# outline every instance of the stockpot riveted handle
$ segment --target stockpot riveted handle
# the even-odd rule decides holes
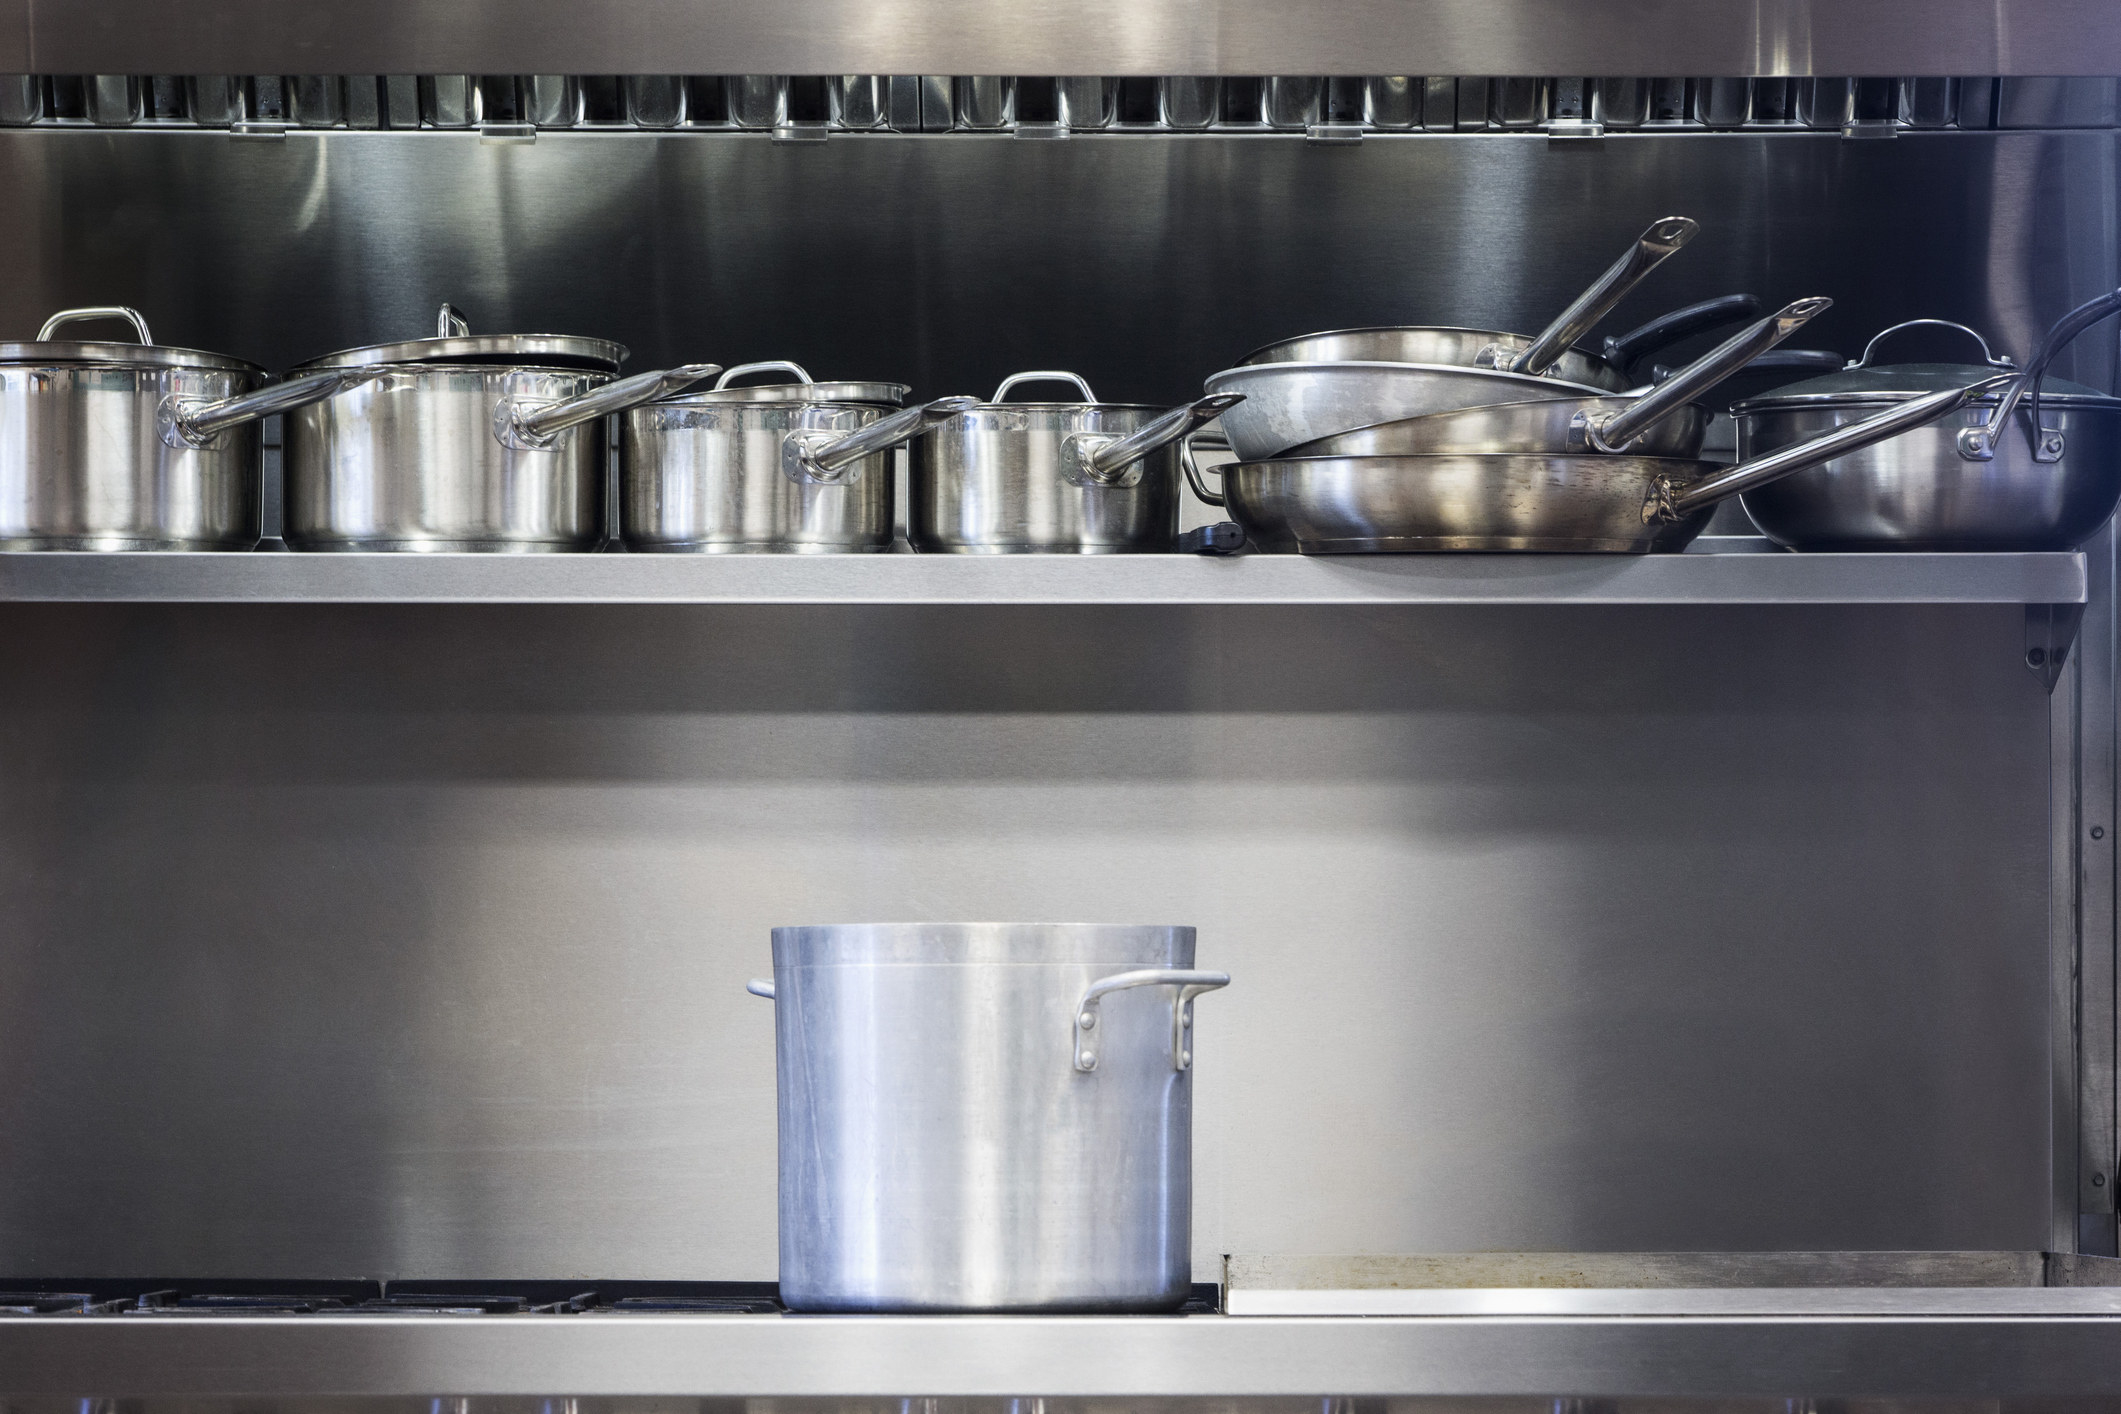
[[[767,360],[741,364],[730,368],[721,374],[714,386],[717,391],[727,388],[737,379],[754,373],[767,372],[781,372],[793,375],[794,381],[807,385],[816,381],[801,366],[791,361],[781,360]]]
[[[2067,313],[2047,334],[2025,369],[2005,390],[1985,427],[1963,429],[1956,442],[1961,456],[1969,460],[1990,461],[2020,400],[2026,401],[2028,409],[2027,433],[2036,463],[2050,464],[2060,460],[2066,448],[2066,436],[2058,429],[2044,428],[2039,408],[2040,386],[2054,357],[2089,326],[2121,309],[2121,289],[2095,298]]]
[[[106,319],[122,319],[131,323],[142,345],[153,345],[154,341],[143,315],[133,308],[121,306],[97,306],[67,309],[55,313],[42,325],[36,336],[36,342],[47,342],[59,328],[68,323]]]
[[[1206,470],[1199,466],[1194,451],[1196,445],[1213,450],[1231,450],[1227,438],[1220,431],[1195,433],[1180,440],[1181,465],[1190,488],[1195,496],[1205,504],[1215,507],[1223,507],[1227,504],[1224,492],[1219,489],[1210,489],[1205,480]],[[1220,475],[1220,468],[1213,474]]]
[[[1893,334],[1916,327],[1939,327],[1962,333],[1973,339],[1980,348],[1984,362],[1990,367],[2002,370],[2014,370],[2016,366],[2008,356],[1998,356],[1993,353],[1982,335],[1968,326],[1953,321],[1931,318],[1921,318],[1896,324],[1878,332],[1866,345],[1861,356],[1845,366],[1850,370],[1869,367],[1876,347]]]
[[[1017,373],[1009,376],[1002,381],[989,401],[995,403],[1003,402],[1010,390],[1022,383],[1045,381],[1060,381],[1073,384],[1082,395],[1082,401],[1092,403],[1099,401],[1085,379],[1073,372],[1062,370],[1038,370]]]
[[[242,396],[219,400],[211,400],[165,396],[157,407],[157,427],[164,444],[174,448],[197,450],[211,448],[217,437],[231,427],[319,402],[349,388],[381,377],[394,370],[385,364],[331,370],[269,386]]]
[[[747,982],[746,991],[751,995],[771,1000],[776,998],[775,982],[769,978],[755,978]]]
[[[1681,489],[1661,479],[1644,503],[1643,522],[1675,520],[1726,499],[1869,446],[1941,418],[1975,398],[2003,386],[2017,375],[1997,375],[1958,389],[1945,390],[1904,401],[1892,408],[1821,436],[1736,465]]]
[[[436,337],[445,339],[467,337],[471,331],[468,321],[451,303],[445,302],[439,306]]]
[[[783,473],[798,483],[840,484],[849,479],[847,473],[865,458],[914,440],[938,423],[980,406],[979,399],[967,396],[954,396],[907,408],[844,435],[820,429],[790,431],[782,442]]]
[[[1191,1062],[1192,999],[1199,994],[1230,985],[1228,973],[1172,969],[1143,969],[1111,975],[1090,984],[1075,1009],[1072,1028],[1073,1036],[1074,1068],[1081,1073],[1095,1071],[1098,1063],[1095,1041],[1103,996],[1116,991],[1141,987],[1171,985],[1178,989],[1173,1001],[1172,1044],[1171,1057],[1174,1071],[1189,1070]]]
[[[1510,372],[1536,375],[1545,373],[1571,347],[1661,263],[1688,243],[1699,230],[1697,222],[1685,217],[1666,217],[1652,224],[1623,256],[1504,367]],[[1503,365],[1500,352],[1491,356],[1491,366]]]
[[[1775,346],[1833,304],[1825,296],[1797,300],[1775,314],[1762,319],[1672,375],[1668,380],[1635,398],[1624,411],[1601,417],[1578,413],[1570,430],[1598,452],[1619,452],[1696,397]]]
[[[1062,440],[1062,470],[1065,478],[1077,484],[1117,486],[1138,481],[1139,472],[1130,481],[1125,474],[1144,458],[1172,442],[1186,437],[1227,410],[1246,400],[1243,394],[1216,394],[1168,411],[1125,437],[1088,433],[1075,433]]]
[[[695,364],[640,374],[602,386],[580,396],[556,402],[541,402],[518,398],[504,398],[495,406],[494,435],[502,444],[520,450],[550,450],[564,433],[579,425],[677,392],[722,372],[720,364]]]

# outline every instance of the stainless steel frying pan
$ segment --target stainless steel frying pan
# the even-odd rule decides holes
[[[1618,396],[1561,398],[1505,403],[1424,415],[1369,426],[1294,447],[1276,460],[1327,456],[1630,453],[1641,456],[1696,458],[1712,411],[1693,400],[1794,333],[1833,304],[1829,298],[1802,298],[1755,324],[1674,373],[1658,386]]]
[[[1195,493],[1212,504],[1223,504],[1259,547],[1313,553],[1512,551],[1559,553],[1640,553],[1681,548],[1700,532],[1716,503],[1938,419],[2009,380],[2000,377],[1918,398],[1825,436],[1732,466],[1690,459],[1613,454],[1559,455],[1502,454],[1322,457],[1235,464],[1224,468],[1221,495],[1195,480]]]

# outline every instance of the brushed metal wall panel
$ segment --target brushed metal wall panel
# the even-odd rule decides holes
[[[37,72],[489,72],[532,73],[1356,74],[1801,75],[2113,74],[2121,71],[2121,27],[2103,0],[1779,0],[1700,0],[1682,6],[1653,0],[1434,0],[1423,5],[1367,0],[1292,11],[1277,0],[923,0],[783,0],[771,6],[711,0],[464,0],[442,7],[415,0],[60,0],[35,7],[29,41]]]
[[[771,1278],[774,1271],[771,1013],[743,991],[776,923],[921,916],[1171,920],[1201,927],[1201,959],[1237,981],[1199,1006],[1196,1271],[1222,1254],[1496,1249],[2038,1248],[2047,1225],[2047,708],[2013,607],[1320,610],[169,607],[15,605],[0,610],[12,666],[0,679],[0,1261],[6,1272]]]
[[[164,340],[230,352],[280,368],[331,349],[425,334],[446,298],[483,328],[555,330],[617,338],[633,348],[632,368],[793,357],[820,377],[896,378],[925,396],[990,392],[1007,372],[1073,367],[1107,399],[1177,402],[1255,345],[1309,330],[1400,321],[1536,330],[1658,214],[1694,214],[1705,230],[1612,317],[1615,330],[1681,303],[1747,289],[1770,301],[1827,293],[1838,304],[1804,331],[1807,344],[1855,353],[1872,331],[1916,315],[1962,319],[2022,358],[2061,311],[2115,284],[2115,133],[1910,134],[1890,143],[1848,142],[1829,134],[1621,137],[1583,146],[1444,135],[1377,138],[1341,147],[1275,137],[1131,137],[1039,144],[975,136],[850,135],[819,144],[774,144],[764,136],[543,133],[534,145],[483,145],[469,135],[358,133],[239,143],[217,133],[0,131],[0,238],[12,269],[0,292],[0,333],[26,338],[58,306],[125,302],[144,310]],[[2113,377],[2112,338],[2081,339],[2057,372],[2105,387]]]

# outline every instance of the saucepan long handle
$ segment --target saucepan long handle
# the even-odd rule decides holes
[[[1585,419],[1586,440],[1598,451],[1616,453],[1700,395],[1779,343],[1832,305],[1831,298],[1813,297],[1795,301],[1777,313],[1759,321],[1672,375],[1664,383],[1635,399],[1625,410],[1605,418]]]
[[[1107,976],[1091,983],[1076,1006],[1073,1019],[1074,1067],[1079,1072],[1093,1072],[1098,1064],[1096,1032],[1100,1023],[1102,998],[1113,992],[1140,987],[1170,985],[1177,989],[1173,1002],[1171,1061],[1175,1071],[1189,1070],[1191,1062],[1192,999],[1199,994],[1229,985],[1230,977],[1227,973],[1174,969],[1140,969]]]
[[[1816,438],[1741,463],[1680,490],[1659,486],[1644,507],[1644,521],[1680,518],[1721,501],[1938,420],[1976,398],[2008,383],[2016,375],[1998,375],[1969,385],[1910,399],[1884,412]]]
[[[1190,404],[1169,410],[1138,430],[1121,438],[1096,439],[1086,436],[1071,438],[1079,456],[1081,469],[1087,480],[1107,485],[1117,482],[1126,468],[1172,442],[1188,436],[1225,411],[1246,400],[1243,394],[1218,394],[1205,397]]]
[[[845,435],[813,432],[793,432],[783,441],[783,469],[793,480],[836,484],[861,460],[911,441],[952,416],[980,406],[978,398],[955,395],[896,412]]]
[[[1666,217],[1652,224],[1623,256],[1573,302],[1506,367],[1509,372],[1542,374],[1646,277],[1651,271],[1690,241],[1699,229],[1697,223],[1686,217]]]
[[[163,399],[157,410],[158,429],[165,444],[174,447],[197,449],[208,448],[219,435],[233,426],[293,410],[320,401],[392,371],[388,366],[374,365],[332,370],[277,384],[238,397],[209,401],[170,396]]]
[[[644,373],[610,383],[573,398],[545,404],[531,404],[509,398],[496,408],[495,434],[504,444],[536,450],[549,449],[563,433],[577,426],[681,391],[694,384],[716,377],[723,369],[709,362]]]

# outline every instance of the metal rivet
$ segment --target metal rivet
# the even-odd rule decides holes
[[[1189,1050],[1181,1052],[1180,1056],[1182,1065],[1189,1065],[1191,1060],[1191,1054]]]
[[[2027,650],[2026,660],[2029,665],[2036,668],[2041,667],[2045,663],[2047,655],[2043,648],[2035,647]]]
[[[2094,1187],[2103,1187],[2105,1183],[2105,1176],[2102,1174],[2093,1174],[2091,1181]]]
[[[1088,1030],[1095,1028],[1097,1020],[1096,1012],[1086,1010],[1078,1016],[1078,1025],[1081,1029]]]
[[[1088,1070],[1094,1069],[1097,1063],[1095,1054],[1087,1051],[1082,1054],[1081,1063],[1083,1069]]]
[[[2105,833],[2103,827],[2095,825],[2090,830],[2090,837],[2095,840],[2103,839]]]

